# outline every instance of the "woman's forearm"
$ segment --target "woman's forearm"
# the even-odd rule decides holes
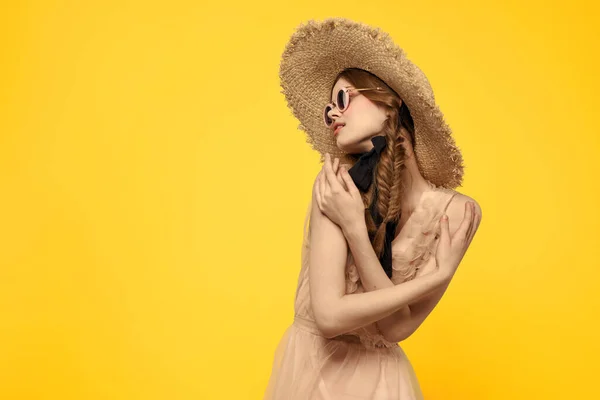
[[[383,269],[370,242],[366,226],[363,221],[362,225],[358,223],[354,226],[343,229],[343,232],[346,238],[357,268],[363,288],[367,292],[395,286]],[[387,340],[394,341],[400,341],[408,327],[404,326],[411,317],[411,309],[408,304],[387,316],[375,322],[377,326]]]
[[[327,327],[327,336],[331,337],[346,333],[373,323],[387,317],[416,299],[425,296],[438,288],[446,282],[446,277],[437,270],[403,283],[389,287],[369,292],[349,294],[342,296],[332,308]]]
[[[428,295],[414,303],[411,303],[410,307],[411,311],[410,317],[404,321],[404,325],[402,331],[401,336],[398,337],[398,341],[404,340],[412,335],[419,327],[429,315],[439,302],[446,291],[450,283],[450,280],[445,280],[447,281]]]

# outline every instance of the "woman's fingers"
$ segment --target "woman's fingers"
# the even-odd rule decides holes
[[[470,225],[471,219],[471,208],[468,201],[465,204],[465,215],[462,221],[453,238],[460,238],[464,240],[468,231]]]
[[[323,196],[325,196],[326,192],[326,184],[324,176],[324,172],[323,169],[322,169],[319,175],[321,176],[319,177],[320,183],[320,189],[321,203],[323,200]]]
[[[472,233],[474,230],[475,220],[476,216],[475,207],[473,202],[469,201],[469,207],[470,211],[469,220],[469,226],[466,235],[466,239],[467,243],[469,242],[471,235],[472,237]]]
[[[464,221],[466,224],[466,229],[464,235],[464,240],[466,241],[469,235],[472,225],[473,216],[471,202],[467,201],[466,204],[466,210],[465,214]]]
[[[449,238],[449,222],[448,217],[449,216],[445,215],[442,217],[441,224],[441,231],[440,242],[442,242],[445,244],[448,242]]]
[[[336,177],[341,184],[345,191],[349,191],[349,189],[347,185],[347,183],[344,178],[343,169],[344,168],[340,166],[336,174]]]
[[[346,188],[347,191],[355,198],[360,198],[360,193],[354,184],[352,177],[348,174],[346,169],[345,168],[341,168],[341,172],[340,174],[345,184]]]
[[[333,193],[338,192],[343,189],[341,185],[337,180],[333,171],[332,167],[330,163],[330,157],[329,153],[326,153],[324,167],[325,171],[325,175],[328,185]]]
[[[466,226],[463,237],[462,237],[465,250],[470,244],[478,227],[480,218],[479,214],[476,211],[474,202],[468,201],[466,204],[467,209],[465,213],[465,217],[459,229],[463,227],[463,225]]]
[[[470,233],[469,240],[468,238],[468,243],[470,244],[474,236],[474,235],[478,228],[480,220],[480,216],[478,213],[474,212],[475,216],[474,215],[474,220],[473,224],[474,226]]]

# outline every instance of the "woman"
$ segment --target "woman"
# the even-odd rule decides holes
[[[463,174],[462,157],[438,108],[427,78],[380,29],[340,18],[332,18],[321,22],[311,21],[299,27],[290,40],[282,56],[280,75],[283,91],[289,106],[308,135],[307,141],[318,151],[324,164],[314,183],[312,201],[309,208],[310,228],[305,230],[301,268],[296,295],[294,323],[287,329],[277,349],[265,399],[422,399],[422,393],[410,362],[398,343],[411,335],[430,313],[445,292],[479,225],[482,211],[475,200],[453,190],[461,184]]]

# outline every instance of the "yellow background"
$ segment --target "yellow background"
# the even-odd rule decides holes
[[[484,213],[480,229],[444,299],[418,331],[402,344],[419,376],[426,399],[598,399],[599,224],[598,109],[598,9],[589,1],[469,2],[411,1],[279,2],[115,1],[23,1],[0,5],[0,399],[260,399],[269,378],[274,348],[292,319],[304,217],[319,164],[279,92],[278,71],[280,54],[296,26],[307,19],[341,15],[384,28],[427,74],[466,161],[465,179],[460,191],[478,200]]]

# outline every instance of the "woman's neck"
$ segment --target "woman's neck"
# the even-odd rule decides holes
[[[401,172],[401,179],[403,183],[403,187],[405,188],[401,201],[403,211],[412,212],[418,205],[422,195],[425,192],[431,188],[430,183],[423,177],[418,168],[414,155],[412,153],[405,161],[405,167]]]

